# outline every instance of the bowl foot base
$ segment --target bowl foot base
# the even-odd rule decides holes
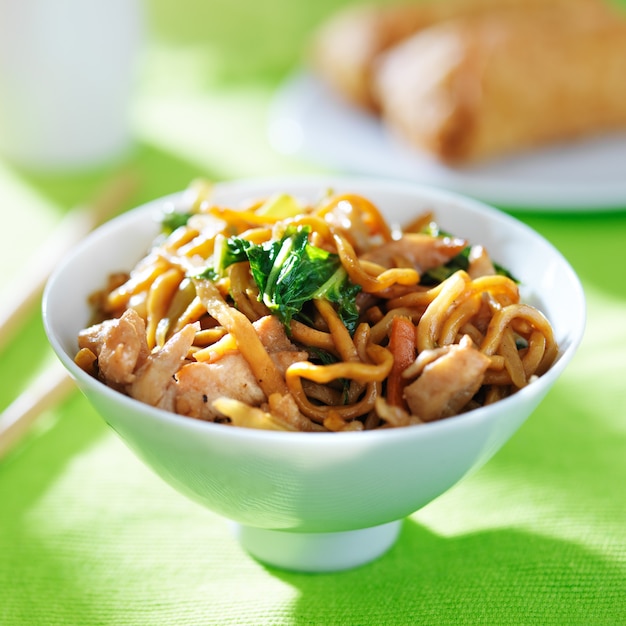
[[[377,558],[390,549],[397,539],[402,522],[398,521],[363,529],[326,533],[304,533],[265,529],[235,524],[233,529],[242,546],[254,557],[260,561],[279,568],[305,572],[332,572],[356,567],[367,563]]]

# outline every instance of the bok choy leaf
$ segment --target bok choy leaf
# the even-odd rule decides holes
[[[322,298],[336,305],[338,314],[351,334],[355,331],[358,315],[356,297],[361,287],[351,282],[337,255],[309,243],[310,227],[296,227],[290,226],[280,239],[260,244],[254,244],[244,239],[233,237],[223,240],[215,251],[214,265],[202,275],[208,279],[221,275],[231,263],[248,260],[252,276],[260,292],[260,299],[281,321],[289,331],[291,319],[302,319],[305,304],[317,298]]]

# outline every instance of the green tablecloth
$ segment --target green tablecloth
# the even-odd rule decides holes
[[[105,425],[79,393],[45,414],[25,443],[0,464],[0,625],[157,624],[626,624],[626,227],[626,211],[567,214],[522,213],[518,216],[551,240],[570,261],[582,280],[588,299],[588,330],[578,355],[551,393],[521,430],[484,468],[405,521],[398,543],[378,561],[346,573],[314,575],[288,573],[267,567],[246,556],[232,535],[227,521],[180,496],[143,466]],[[266,140],[267,111],[275,89],[287,72],[299,62],[305,34],[337,3],[249,2],[148,1],[149,41],[133,115],[137,146],[129,160],[142,182],[128,206],[180,189],[196,176],[219,179],[315,171],[312,167],[274,154]],[[38,247],[68,208],[90,196],[112,169],[57,177],[30,174],[0,163],[0,289]],[[0,408],[6,406],[51,358],[38,311],[33,311],[21,330],[0,354]]]

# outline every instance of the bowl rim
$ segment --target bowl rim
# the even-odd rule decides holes
[[[116,230],[121,222],[132,221],[139,212],[151,213],[168,203],[175,203],[183,197],[185,189],[147,201],[109,220],[90,233],[66,255],[54,269],[45,285],[42,298],[42,315],[45,333],[57,357],[76,381],[124,407],[171,425],[179,424],[197,432],[217,434],[238,439],[252,439],[301,445],[307,442],[318,442],[321,436],[331,445],[346,445],[346,440],[365,443],[373,438],[392,441],[398,438],[405,438],[421,432],[435,433],[460,422],[470,424],[477,421],[493,419],[495,414],[506,420],[509,406],[522,403],[527,396],[542,395],[547,392],[573,358],[583,338],[587,318],[585,294],[579,278],[563,254],[545,237],[520,220],[488,204],[455,192],[408,181],[357,176],[317,175],[255,177],[218,182],[214,186],[218,194],[277,191],[281,185],[290,187],[315,186],[320,189],[336,186],[374,189],[420,196],[438,201],[455,203],[521,230],[547,247],[568,273],[568,280],[575,290],[574,298],[582,304],[575,321],[570,330],[569,343],[564,350],[559,349],[557,360],[547,372],[526,387],[496,403],[443,419],[412,426],[365,431],[325,432],[275,431],[230,426],[192,418],[151,406],[115,390],[83,371],[65,350],[52,325],[48,311],[51,295],[59,278],[81,252],[90,245],[94,238],[104,236],[111,230]]]

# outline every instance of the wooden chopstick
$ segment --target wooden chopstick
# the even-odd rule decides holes
[[[51,270],[70,248],[83,238],[87,233],[113,215],[131,195],[137,184],[136,177],[128,172],[124,172],[108,183],[91,204],[72,209],[60,222],[47,239],[2,292],[8,295],[0,299],[0,350],[15,333],[25,316],[38,302]]]
[[[54,361],[39,374],[23,393],[6,408],[0,416],[0,460],[22,440],[39,417],[47,410],[60,403],[76,386],[59,361]]]
[[[124,173],[112,179],[90,205],[78,207],[69,212],[45,243],[6,290],[12,295],[0,301],[0,350],[6,341],[10,339],[27,312],[38,303],[50,271],[66,252],[91,230],[116,213],[128,199],[137,186],[137,178],[130,173]],[[16,446],[43,412],[59,403],[75,386],[60,362],[55,360],[33,381],[31,385],[0,414],[0,459]]]

